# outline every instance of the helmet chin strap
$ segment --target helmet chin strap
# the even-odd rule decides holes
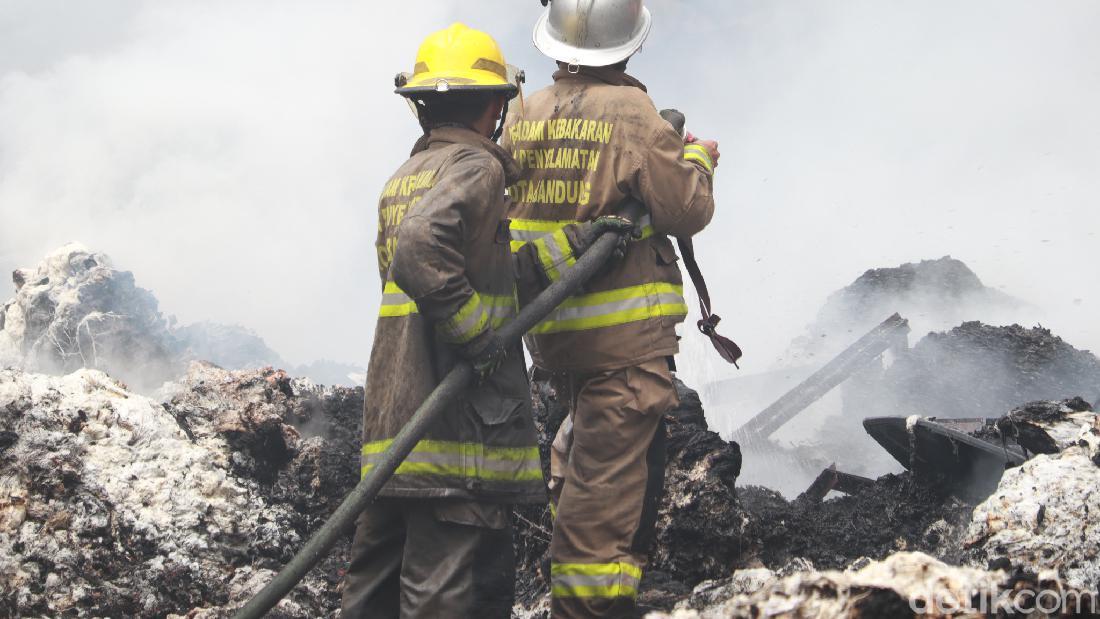
[[[506,99],[502,109],[499,123],[496,129],[490,138],[493,142],[497,142],[502,135],[508,112],[509,106],[509,100]]]

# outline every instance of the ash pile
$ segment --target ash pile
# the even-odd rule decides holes
[[[886,316],[897,313],[910,320],[912,329],[918,333],[947,330],[966,321],[981,318],[989,323],[1006,324],[1032,318],[1033,309],[1028,304],[1001,291],[985,285],[976,273],[960,260],[947,256],[937,259],[868,270],[847,286],[830,295],[804,333],[791,343],[781,360],[784,365],[793,366],[824,361],[837,355],[856,337],[870,330]]]
[[[163,616],[216,617],[243,603],[274,575],[339,503],[358,478],[358,433],[363,395],[361,389],[322,388],[272,369],[232,372],[197,362],[182,380],[164,388],[163,403],[133,392],[101,371],[82,369],[61,378],[6,368],[0,376],[0,616]],[[332,614],[338,606],[338,586],[347,551],[346,541],[276,609],[284,616],[315,617]]]
[[[133,273],[116,268],[108,256],[72,242],[52,252],[34,268],[17,269],[12,276],[16,296],[0,306],[0,367],[9,366],[60,376],[83,368],[102,370],[141,393],[151,393],[165,383],[183,375],[192,361],[207,361],[229,369],[257,369],[268,366],[282,367],[320,383],[353,386],[363,383],[363,369],[355,365],[322,360],[296,367],[290,366],[255,333],[241,326],[204,322],[180,326],[172,316],[164,316],[153,293],[137,285]]]

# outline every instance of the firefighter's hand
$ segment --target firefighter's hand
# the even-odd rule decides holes
[[[478,384],[484,383],[502,364],[506,357],[506,351],[499,337],[490,329],[459,349],[460,355],[468,361],[473,368],[478,380]]]
[[[705,148],[712,161],[714,168],[718,168],[718,161],[720,157],[720,153],[717,140],[710,140],[700,139],[689,132],[684,139],[685,144],[696,144]]]
[[[568,226],[565,231],[573,250],[574,258],[580,258],[605,232],[614,232],[619,234],[619,241],[615,253],[618,258],[625,254],[627,241],[631,238],[640,238],[641,232],[630,219],[617,216],[604,216],[592,221]]]
[[[626,218],[618,216],[603,216],[591,222],[593,240],[600,237],[606,232],[614,232],[618,234],[618,242],[612,255],[615,260],[620,260],[624,257],[627,250],[627,244],[630,239],[641,238],[641,229],[636,227],[632,221]]]
[[[616,216],[602,216],[591,222],[591,227],[593,238],[597,238],[606,232],[613,231],[622,235],[630,233],[636,237],[635,224],[631,220],[624,217]]]

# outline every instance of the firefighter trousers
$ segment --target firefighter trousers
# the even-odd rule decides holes
[[[551,548],[552,616],[556,618],[629,617],[636,615],[635,597],[650,548],[664,480],[665,452],[664,413],[679,402],[666,359],[659,359],[621,370],[556,376],[555,383],[571,404],[571,413],[556,437],[551,451],[552,493],[556,503]]]
[[[514,595],[514,560],[509,509],[504,505],[440,499],[383,499],[376,501],[360,516],[351,549],[350,563],[344,581],[341,616],[346,619],[483,618],[510,618]]]

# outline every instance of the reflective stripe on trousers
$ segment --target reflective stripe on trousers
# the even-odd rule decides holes
[[[395,475],[427,475],[483,479],[487,481],[505,481],[512,482],[542,480],[542,471],[538,447],[490,447],[475,443],[431,440],[421,440],[397,469]],[[361,475],[365,476],[380,459],[393,440],[387,439],[363,444]]]
[[[511,251],[516,252],[524,245],[550,234],[561,231],[566,225],[578,222],[574,220],[547,220],[511,219],[509,228],[511,237]],[[642,229],[641,240],[653,236],[654,232],[650,215],[646,213],[637,223]]]
[[[576,597],[594,597],[611,598],[620,597],[635,598],[642,575],[642,571],[639,567],[623,562],[597,564],[551,563],[551,588],[552,596],[557,598]]]
[[[533,328],[529,333],[544,334],[584,330],[619,325],[663,316],[682,317],[687,315],[688,309],[683,293],[683,286],[661,282],[655,282],[608,291],[575,296],[568,299],[545,319]]]
[[[518,312],[518,303],[513,295],[492,295],[479,293],[480,303],[487,311],[490,325],[495,329],[512,320]],[[398,317],[420,313],[416,303],[393,282],[387,282],[384,288],[381,307],[379,317]]]

